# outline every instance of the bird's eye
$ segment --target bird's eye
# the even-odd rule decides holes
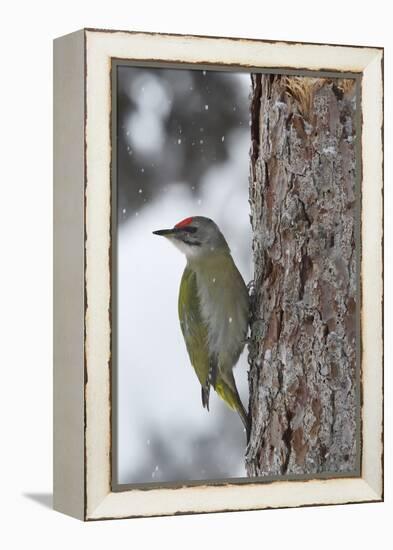
[[[197,228],[196,227],[188,226],[186,227],[181,228],[183,232],[189,233],[191,234],[196,232],[197,230]]]

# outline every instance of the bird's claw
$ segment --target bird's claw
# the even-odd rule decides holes
[[[249,293],[253,291],[255,287],[254,283],[254,279],[250,280],[246,286]]]

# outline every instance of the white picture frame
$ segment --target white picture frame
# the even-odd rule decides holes
[[[379,501],[383,499],[383,265],[382,247],[383,233],[383,49],[367,47],[277,42],[257,40],[85,29],[54,40],[54,211],[55,219],[54,242],[55,305],[54,352],[54,509],[83,520],[135,517]],[[361,376],[362,392],[361,415],[361,473],[359,477],[265,482],[253,479],[246,483],[199,484],[174,488],[141,488],[113,491],[111,481],[111,200],[111,64],[113,59],[128,59],[136,62],[211,65],[280,71],[352,72],[361,75],[362,148],[361,208]]]

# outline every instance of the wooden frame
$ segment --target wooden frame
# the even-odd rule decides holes
[[[55,40],[54,51],[54,179],[55,193],[54,274],[55,278],[54,349],[54,509],[85,520],[271,508],[325,504],[380,501],[383,497],[383,344],[382,317],[383,283],[382,247],[383,205],[382,131],[383,127],[383,50],[379,48],[291,43],[238,39],[122,32],[85,29]],[[361,74],[362,150],[361,280],[362,286],[361,333],[362,337],[362,444],[361,473],[360,477],[266,482],[251,480],[241,485],[229,482],[223,484],[141,489],[113,492],[111,484],[111,273],[110,266],[111,244],[111,59],[131,59],[137,62],[159,62],[267,69],[278,72],[289,71],[347,72]]]

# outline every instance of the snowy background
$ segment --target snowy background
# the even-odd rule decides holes
[[[118,484],[245,477],[244,461],[245,435],[241,421],[212,391],[210,412],[202,408],[200,386],[189,360],[182,337],[177,314],[178,289],[186,258],[168,242],[152,234],[153,230],[171,227],[181,219],[195,214],[214,218],[226,237],[246,284],[251,280],[251,232],[249,218],[248,191],[249,112],[250,74],[229,72],[139,68],[122,66],[118,68],[117,170],[118,174],[118,249],[117,281],[118,287],[117,442]],[[248,404],[246,352],[234,371],[243,403]]]

